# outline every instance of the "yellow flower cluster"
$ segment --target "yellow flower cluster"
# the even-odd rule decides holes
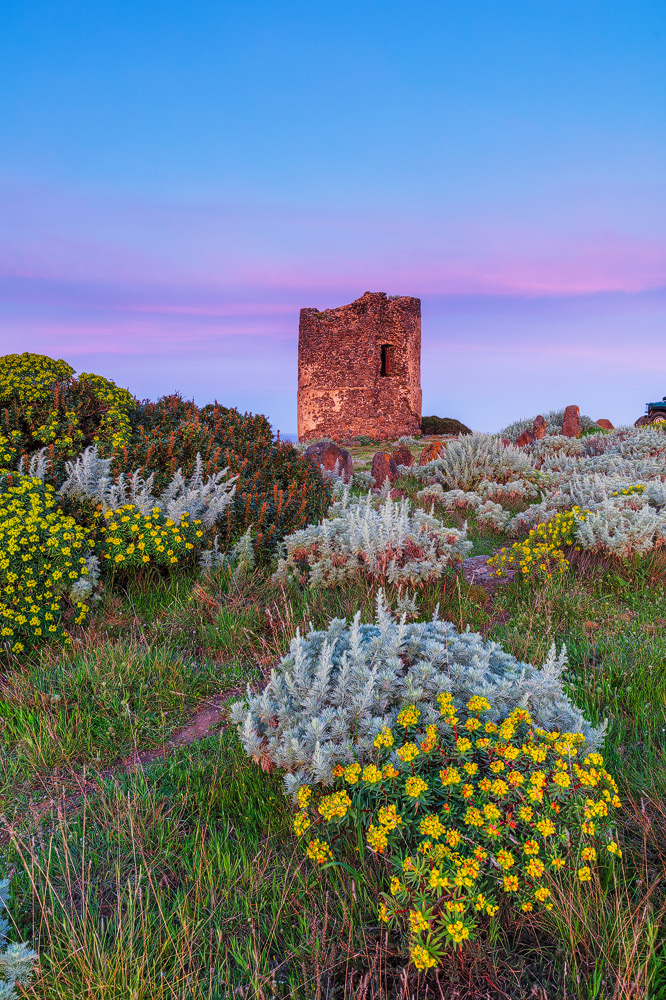
[[[26,353],[5,355],[0,358],[0,402],[7,402],[16,398],[21,404],[33,404],[43,402],[49,398],[55,385],[68,383],[75,371],[63,360],[54,360],[46,356],[25,352]]]
[[[365,843],[372,852],[387,855],[398,871],[379,903],[379,918],[390,925],[407,923],[408,947],[413,961],[425,969],[439,964],[448,948],[459,948],[475,934],[480,921],[493,919],[498,912],[497,892],[521,915],[542,907],[553,908],[546,873],[583,884],[594,881],[600,843],[614,858],[621,858],[620,845],[609,837],[611,808],[620,807],[616,783],[605,769],[601,753],[581,754],[582,734],[550,732],[535,726],[527,710],[518,708],[496,723],[479,717],[492,709],[486,699],[475,695],[464,708],[457,708],[449,694],[439,694],[440,720],[436,726],[422,724],[406,709],[411,739],[396,749],[393,731],[386,726],[375,744],[376,764],[337,766],[333,772],[340,788],[311,804],[309,794],[299,799],[300,816],[313,817],[314,824],[336,823],[336,836],[346,829],[365,832]],[[370,767],[377,781],[363,780]],[[401,859],[399,847],[412,851]]]
[[[101,376],[84,373],[78,379],[72,368],[63,361],[27,352],[19,355],[6,355],[0,358],[0,402],[12,408],[8,420],[15,425],[21,451],[28,455],[43,444],[51,449],[50,457],[54,459],[72,457],[91,439],[108,444],[115,452],[129,442],[132,431],[130,417],[137,404],[132,394]]]
[[[402,822],[402,816],[397,813],[395,804],[392,804],[387,807],[380,807],[378,814],[378,825],[370,824],[367,834],[367,842],[370,849],[376,853],[382,854],[387,845],[389,833],[397,828]]]
[[[403,709],[397,716],[397,723],[405,728],[413,726],[417,723],[421,713],[416,707],[415,705],[410,705]]]
[[[389,727],[384,727],[377,735],[374,742],[374,746],[378,748],[385,747],[390,748],[394,742],[394,737]]]
[[[411,961],[418,970],[425,970],[434,967],[438,964],[436,958],[430,954],[430,952],[422,946],[417,944],[413,946],[410,952]]]
[[[150,514],[144,514],[132,503],[114,510],[98,511],[94,517],[99,541],[98,550],[101,561],[115,569],[123,569],[153,565],[169,569],[193,557],[200,544],[203,533],[200,520],[191,521],[187,512],[179,524],[166,517],[156,506]]]
[[[57,509],[54,490],[39,480],[13,474],[0,476],[0,635],[3,648],[20,653],[45,640],[69,639],[64,627],[63,617],[70,601],[68,594],[75,582],[88,574],[86,558],[91,549],[85,530]],[[81,624],[87,615],[88,607],[83,601],[75,601],[74,624]]]
[[[420,751],[416,743],[412,742],[408,742],[399,748],[396,752],[397,756],[403,761],[407,763],[415,759],[418,755]]]
[[[17,452],[16,443],[16,439],[20,437],[20,432],[14,431],[8,436],[0,433],[0,472],[10,471],[10,467],[16,457]]]
[[[319,838],[315,838],[309,842],[306,853],[309,858],[319,864],[323,864],[327,861],[332,859],[332,853],[328,844]]]
[[[351,800],[346,790],[342,790],[324,797],[319,802],[318,807],[318,811],[328,822],[334,818],[344,818],[351,804]]]
[[[293,827],[296,834],[299,837],[303,835],[311,825],[311,821],[306,811],[301,811],[295,816],[293,823]]]
[[[564,553],[563,548],[575,546],[575,532],[576,522],[586,520],[587,512],[578,507],[574,507],[569,511],[560,513],[546,523],[540,524],[530,531],[526,539],[509,547],[500,549],[488,562],[488,566],[492,568],[495,576],[500,577],[507,574],[510,570],[519,572],[522,577],[533,576],[549,579],[556,573],[562,573],[568,568],[569,562]]]
[[[617,491],[611,494],[612,497],[636,495],[636,494],[640,495],[645,492],[646,486],[642,484],[637,484],[620,491]]]

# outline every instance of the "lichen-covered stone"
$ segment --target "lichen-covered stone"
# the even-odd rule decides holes
[[[414,458],[408,447],[404,443],[400,443],[392,452],[392,457],[396,464],[410,467],[414,464]]]
[[[419,459],[419,466],[424,466],[440,457],[441,444],[438,442],[432,442],[426,446],[421,453]]]
[[[390,453],[386,452],[377,452],[373,458],[371,468],[371,474],[374,479],[376,487],[381,488],[387,477],[391,483],[397,479],[399,474],[396,463]]]
[[[313,461],[327,471],[333,471],[337,469],[338,474],[343,476],[345,482],[350,482],[353,474],[353,462],[350,452],[332,442],[315,442],[305,450],[305,457]]]
[[[533,443],[534,439],[532,432],[528,430],[524,430],[517,439],[515,443],[517,447],[523,447],[529,444]]]
[[[541,415],[537,415],[534,420],[532,430],[532,434],[533,440],[541,440],[546,436],[547,424],[545,418]]]
[[[570,405],[565,408],[562,426],[562,435],[568,437],[579,437],[581,430],[580,411],[578,405]]]

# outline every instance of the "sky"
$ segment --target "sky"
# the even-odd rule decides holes
[[[666,396],[666,5],[660,0],[336,0],[105,0],[4,0],[0,7],[0,347],[3,353],[32,351],[66,359],[76,370],[101,373],[143,398],[172,392],[266,414],[284,434],[296,429],[298,315],[300,307],[330,308],[353,300],[368,290],[421,297],[423,413],[457,417],[478,430],[497,430],[511,420],[576,403],[591,417],[633,423],[648,401]]]

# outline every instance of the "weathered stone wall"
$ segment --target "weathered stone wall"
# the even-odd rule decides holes
[[[421,410],[420,368],[421,308],[420,299],[406,296],[387,297],[383,292],[367,293],[349,305],[321,312],[313,308],[303,308],[300,313],[298,367],[298,434],[300,442],[327,435],[336,440],[345,440],[361,434],[381,439],[420,432]],[[382,365],[389,370],[382,375]]]

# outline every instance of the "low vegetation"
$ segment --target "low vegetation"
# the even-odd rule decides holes
[[[494,436],[467,434],[445,444],[438,457],[373,493],[367,472],[345,484],[272,436],[267,420],[215,405],[200,408],[175,396],[144,403],[97,375],[76,375],[66,363],[28,354],[0,359],[0,608],[2,623],[0,734],[0,997],[208,1000],[283,998],[657,998],[666,996],[666,602],[666,432],[654,427],[564,437],[551,413],[546,436],[519,450]],[[478,579],[470,570],[491,559]]]

